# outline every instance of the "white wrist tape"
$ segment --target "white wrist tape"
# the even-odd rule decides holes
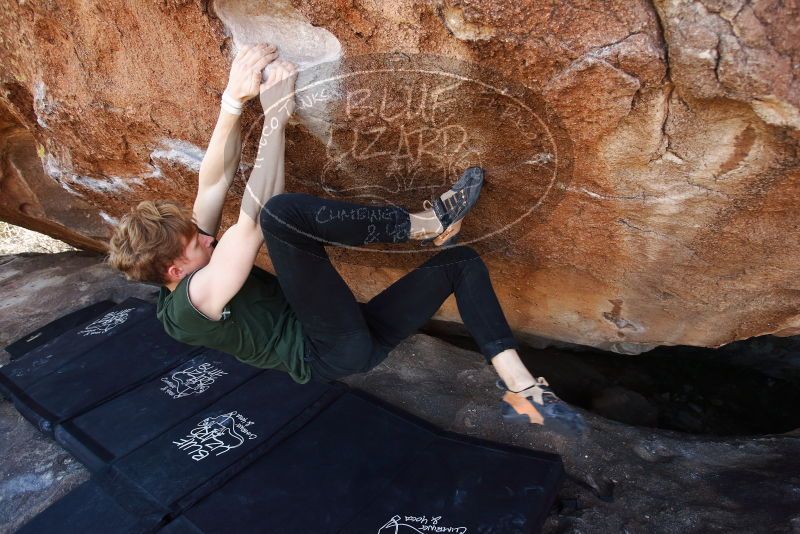
[[[242,102],[235,98],[230,95],[227,90],[223,92],[221,102],[221,108],[225,111],[231,114],[236,115],[241,115],[243,106]]]

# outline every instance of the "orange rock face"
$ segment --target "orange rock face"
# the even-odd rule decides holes
[[[102,250],[116,219],[140,199],[170,197],[191,204],[196,186],[197,172],[214,125],[232,54],[242,43],[276,42],[282,55],[301,66],[295,116],[287,132],[287,189],[367,203],[395,203],[414,210],[471,164],[481,164],[488,174],[480,202],[465,222],[461,241],[482,252],[509,320],[518,332],[633,353],[661,344],[718,345],[759,334],[800,334],[800,169],[798,153],[800,142],[800,12],[796,3],[769,0],[752,5],[741,0],[614,2],[596,6],[572,1],[368,1],[355,4],[327,0],[219,1],[213,2],[171,0],[157,3],[79,2],[12,3],[0,11],[0,83],[0,218],[58,237],[85,249]],[[410,244],[390,249],[373,243],[360,249],[331,248],[329,252],[359,299],[367,300],[428,255]],[[255,153],[262,114],[256,98],[243,113],[245,154],[224,215],[232,223]],[[439,311],[439,318],[459,320],[453,299]]]

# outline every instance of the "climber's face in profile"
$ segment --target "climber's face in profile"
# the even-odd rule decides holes
[[[212,245],[214,238],[196,231],[185,243],[183,257],[176,260],[168,267],[168,275],[171,280],[178,281],[195,271],[204,267],[209,263],[213,250],[214,250]]]

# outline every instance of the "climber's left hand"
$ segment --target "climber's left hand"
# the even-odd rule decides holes
[[[266,43],[255,45],[244,45],[238,52],[233,61],[226,90],[233,97],[244,102],[258,95],[262,81],[262,71],[266,66],[277,58],[278,54],[277,49],[274,45]]]

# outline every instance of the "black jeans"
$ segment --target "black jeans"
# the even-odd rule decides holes
[[[485,263],[471,247],[459,246],[444,249],[398,280],[366,303],[359,303],[329,260],[324,244],[359,246],[374,242],[397,243],[408,241],[411,223],[408,211],[394,206],[373,206],[322,198],[302,193],[283,193],[271,197],[261,211],[260,223],[272,262],[283,293],[302,324],[306,346],[304,358],[310,363],[314,379],[328,381],[369,370],[380,363],[402,340],[414,333],[430,319],[450,294],[454,292],[462,320],[488,362],[505,349],[518,347],[493,289]]]

